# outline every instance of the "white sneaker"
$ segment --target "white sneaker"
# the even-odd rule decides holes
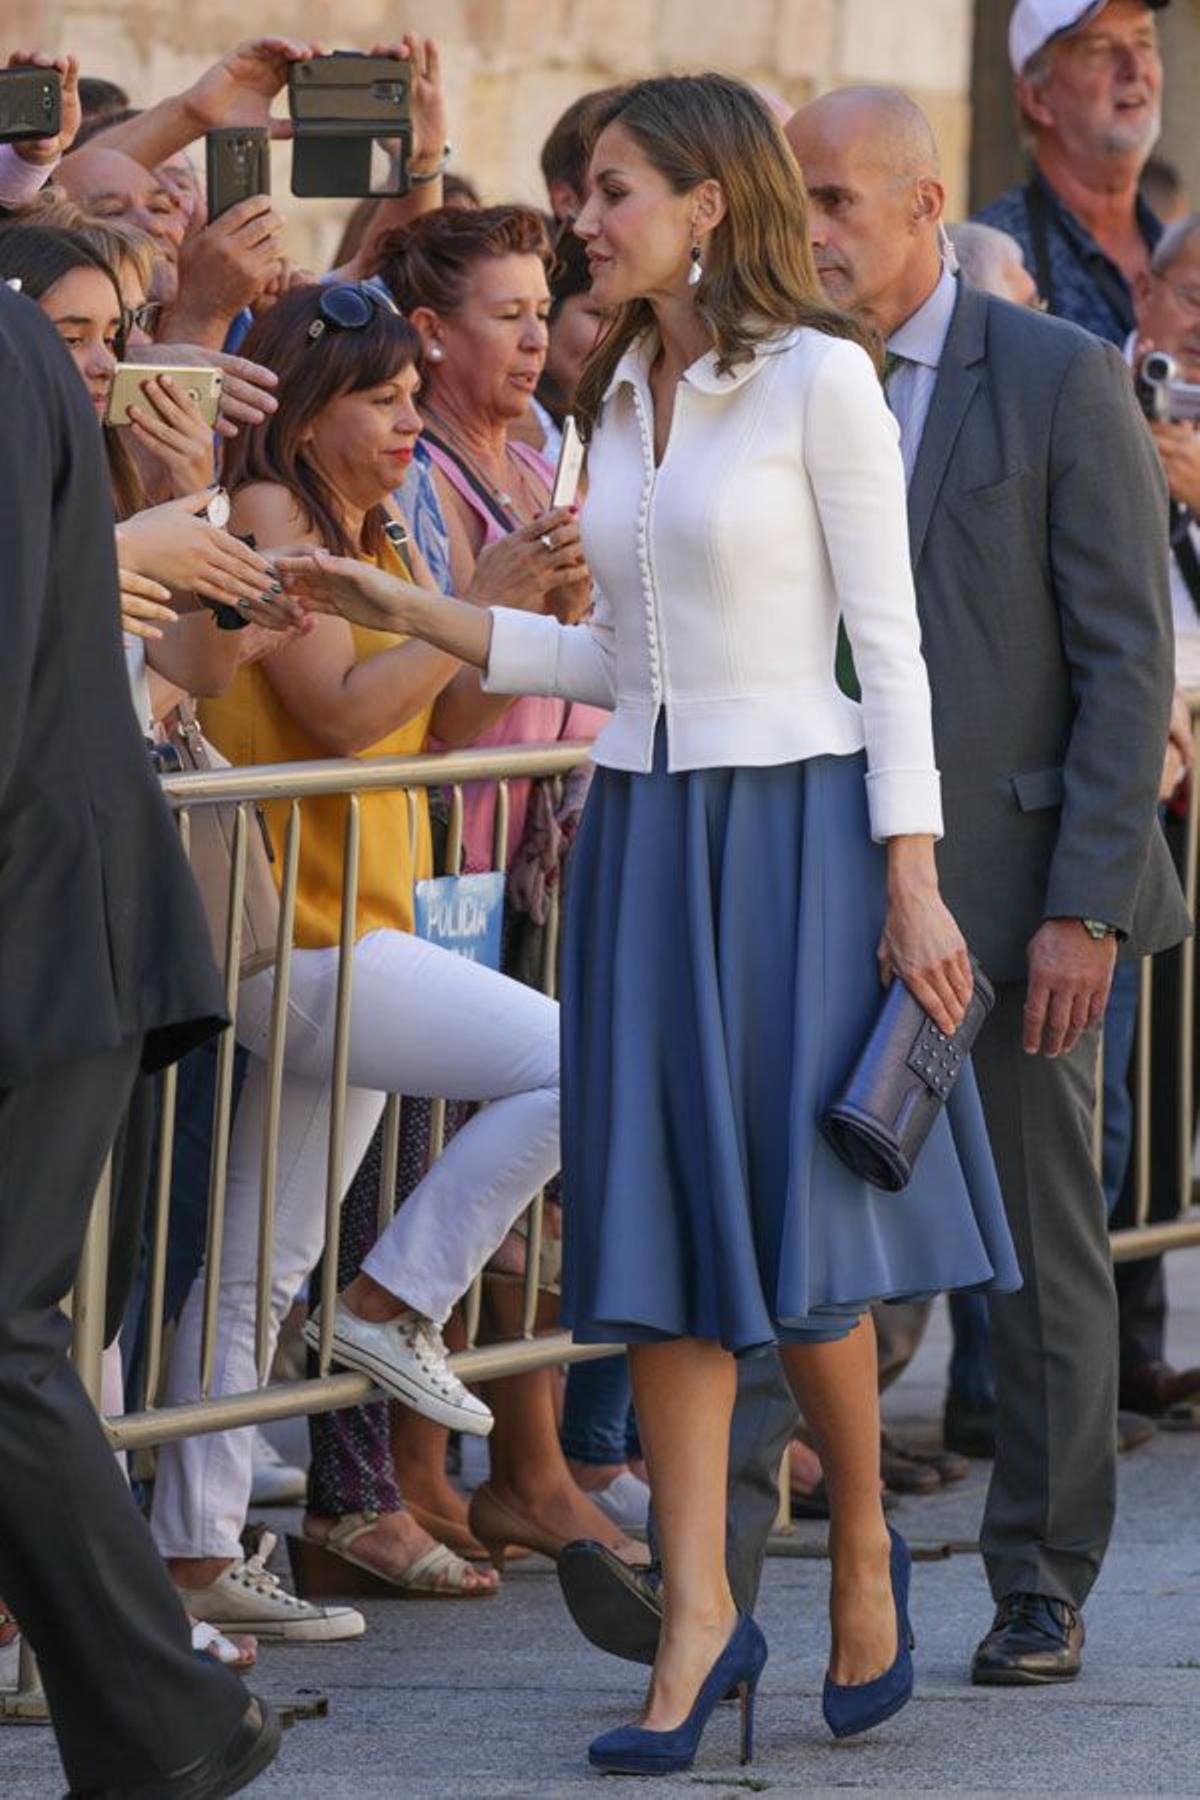
[[[202,1589],[177,1589],[191,1619],[209,1624],[224,1633],[250,1632],[262,1640],[298,1642],[338,1641],[362,1636],[366,1623],[362,1614],[349,1606],[331,1605],[316,1606],[289,1592],[265,1565],[277,1542],[273,1534],[264,1532],[257,1554],[226,1569],[213,1583]]]
[[[307,1476],[304,1470],[287,1462],[261,1430],[255,1428],[253,1442],[253,1476],[250,1500],[253,1506],[274,1506],[285,1505],[305,1500],[307,1490]]]
[[[332,1361],[370,1375],[387,1393],[422,1415],[453,1430],[486,1437],[494,1420],[489,1409],[467,1389],[449,1367],[441,1330],[433,1321],[410,1310],[385,1323],[370,1322],[357,1317],[339,1299],[336,1308],[332,1348]],[[304,1339],[314,1350],[320,1347],[320,1311],[316,1309],[304,1326]]]
[[[643,1531],[647,1528],[650,1497],[649,1486],[629,1470],[625,1470],[604,1488],[587,1492],[588,1499],[623,1531]]]

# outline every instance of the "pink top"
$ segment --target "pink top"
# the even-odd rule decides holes
[[[474,746],[483,747],[594,739],[606,722],[608,713],[594,707],[534,696],[520,698],[498,721],[474,740]],[[492,783],[471,783],[464,787],[464,860],[467,873],[492,869],[496,790]],[[425,443],[433,463],[482,524],[486,546],[506,535],[501,525],[466,481],[455,461],[427,437]],[[524,835],[531,785],[527,780],[509,783],[509,819],[506,867],[510,866]],[[514,442],[513,451],[549,490],[554,472],[546,460],[530,446]]]

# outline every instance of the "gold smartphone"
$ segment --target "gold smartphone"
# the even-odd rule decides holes
[[[129,424],[129,407],[134,404],[149,407],[141,388],[143,384],[154,377],[168,375],[182,393],[198,405],[206,423],[210,426],[216,424],[223,382],[222,370],[206,366],[177,366],[146,363],[121,363],[116,367],[104,421],[112,426]]]

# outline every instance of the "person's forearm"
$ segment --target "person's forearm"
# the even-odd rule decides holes
[[[349,756],[367,751],[433,703],[458,671],[458,663],[450,656],[423,643],[411,643],[370,657],[352,667],[319,716],[311,715],[306,722],[332,755]]]
[[[332,273],[344,280],[367,280],[379,271],[381,260],[380,247],[385,239],[408,228],[422,215],[442,206],[443,185],[440,176],[434,180],[414,186],[407,194],[381,200],[358,251],[344,266]]]
[[[234,315],[222,311],[190,306],[185,293],[163,312],[159,332],[159,340],[165,344],[192,344],[207,350],[223,350]]]
[[[107,128],[90,139],[88,147],[119,150],[151,170],[194,142],[204,129],[191,113],[188,93],[170,96],[132,118]]]
[[[207,611],[182,614],[164,637],[148,646],[147,660],[160,676],[195,697],[214,697],[224,692],[237,672],[239,657],[238,632],[220,630],[213,615]]]
[[[492,629],[491,613],[487,608],[427,590],[409,590],[400,606],[400,620],[395,627],[397,631],[416,638],[478,669],[486,669],[490,649]]]
[[[460,748],[472,744],[516,703],[518,696],[488,694],[482,689],[479,672],[468,667],[462,669],[440,696],[433,712],[432,730],[437,739],[449,748]]]

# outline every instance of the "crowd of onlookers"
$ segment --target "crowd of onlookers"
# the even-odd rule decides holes
[[[437,45],[411,36],[391,47],[412,69],[413,131],[407,193],[358,203],[329,270],[300,271],[288,260],[282,200],[258,195],[210,221],[195,152],[206,131],[266,119],[307,44],[273,39],[239,45],[185,91],[146,108],[63,57],[62,137],[0,147],[0,278],[19,287],[54,323],[87,389],[108,458],[131,698],[149,751],[167,768],[196,731],[234,765],[591,739],[601,716],[552,699],[498,700],[472,671],[421,645],[295,609],[277,582],[271,551],[304,545],[377,563],[448,593],[580,619],[591,602],[573,514],[551,512],[554,465],[581,370],[605,325],[571,221],[587,199],[589,120],[606,95],[583,95],[552,128],[541,156],[549,208],[490,203],[449,163],[451,134]],[[307,1477],[247,1428],[165,1444],[140,1480],[157,1544],[211,1653],[245,1664],[254,1641],[351,1638],[365,1629],[361,1613],[327,1596],[385,1591],[494,1596],[507,1558],[591,1538],[638,1564],[649,1499],[623,1357],[514,1375],[473,1395],[446,1362],[465,1340],[457,1303],[483,1268],[483,1338],[519,1335],[524,1310],[525,1206],[548,1183],[540,1268],[541,1325],[555,1320],[558,1085],[556,1012],[539,991],[549,910],[588,791],[586,769],[558,787],[509,784],[503,970],[527,989],[519,1004],[478,964],[431,962],[415,929],[414,884],[444,868],[448,821],[439,797],[363,796],[334,1362],[371,1371],[386,1334],[395,1400],[313,1417]],[[1149,156],[1157,139],[1161,66],[1135,33],[1101,43],[1113,80],[1073,79],[1043,51],[1015,71],[1031,176],[945,237],[945,259],[976,287],[1072,319],[1122,347],[1134,372],[1152,347],[1200,382],[1200,223],[1174,170]],[[300,1324],[323,1249],[345,801],[305,803],[276,1167],[268,1351],[302,1368]],[[116,1146],[107,1410],[196,1399],[206,1330],[204,1268],[217,1056],[203,1047],[179,1065],[164,1302],[171,1343],[160,1394],[145,1395],[146,1199],[161,1109],[158,1082],[142,1080]],[[257,1268],[263,1130],[271,1099],[272,970],[258,967],[241,981],[211,1391],[244,1393],[258,1383]],[[1171,494],[1171,572],[1180,692],[1162,777],[1163,831],[1182,866],[1193,736],[1182,692],[1200,672],[1200,442],[1193,422],[1151,425]],[[897,1495],[935,1492],[991,1451],[995,1407],[984,1300],[951,1298],[954,1339],[941,1448],[885,1438],[883,1478]],[[1129,1445],[1200,1392],[1200,1374],[1169,1367],[1161,1258],[1120,1268],[1123,1433]],[[1133,1221],[1131,1067],[1137,1016],[1137,970],[1120,970],[1105,1034],[1104,1182],[1114,1222]],[[1153,1218],[1177,1208],[1177,1050],[1181,959],[1172,953],[1156,968],[1150,1169]],[[293,1559],[305,1598],[282,1583],[246,1529],[252,1503],[307,1498]],[[879,1311],[881,1384],[892,1382],[914,1355],[930,1311],[921,1304]],[[489,871],[496,855],[496,792],[482,783],[465,797],[461,870]],[[379,1233],[384,1096],[402,1094],[395,1221]],[[801,1433],[789,1452],[795,1516],[828,1516],[818,1457]],[[489,1433],[489,1477],[468,1499],[454,1477],[460,1437]],[[1123,132],[1129,181],[1099,192],[1089,160]],[[118,423],[109,404],[118,367],[152,370]],[[215,425],[194,382],[169,367],[222,375]],[[434,1159],[432,1094],[449,1100],[446,1148]],[[288,824],[282,803],[264,812],[277,854]]]

